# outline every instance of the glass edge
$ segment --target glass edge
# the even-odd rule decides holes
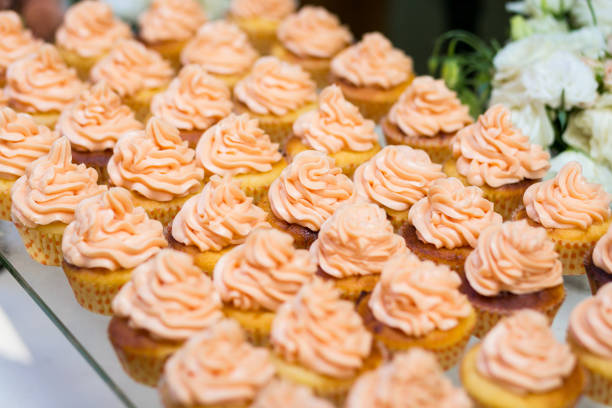
[[[62,322],[52,310],[13,266],[6,258],[4,254],[0,251],[0,264],[5,267],[22,288],[45,314],[87,362],[123,403],[129,408],[136,408],[136,406],[110,377],[72,333]]]

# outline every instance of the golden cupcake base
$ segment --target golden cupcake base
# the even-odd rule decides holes
[[[181,66],[180,56],[183,49],[187,43],[187,41],[162,41],[164,42],[150,43],[146,43],[147,48],[155,51],[159,54],[166,60],[170,63],[174,70],[178,70]]]
[[[223,307],[223,313],[228,317],[237,321],[243,329],[248,341],[255,345],[264,347],[269,345],[269,338],[272,325],[275,315],[273,312],[262,310],[254,311],[242,310],[227,306]]]
[[[318,237],[318,231],[313,231],[307,228],[297,224],[291,224],[281,219],[277,218],[271,210],[269,201],[267,197],[258,205],[262,208],[269,214],[267,220],[271,225],[274,228],[289,234],[294,238],[294,246],[299,249],[309,249],[312,244]]]
[[[229,14],[228,18],[231,22],[235,23],[239,28],[247,34],[250,42],[260,55],[264,56],[269,54],[272,47],[276,40],[276,32],[280,21],[269,20],[267,19],[255,17],[251,18],[242,18]]]
[[[63,47],[56,45],[56,48],[62,58],[66,64],[76,70],[80,80],[85,81],[89,80],[89,75],[90,71],[97,62],[106,55],[102,55],[91,57],[84,57],[73,51],[67,49]]]
[[[176,402],[173,399],[167,383],[163,376],[160,381],[158,386],[158,390],[162,404],[166,408],[246,408],[250,405],[246,403],[229,403],[225,404],[203,405],[191,405],[187,406]]]
[[[576,343],[569,334],[567,340],[578,360],[587,373],[588,381],[584,393],[592,400],[612,407],[612,361],[596,355],[590,352]]]
[[[328,85],[330,69],[331,58],[300,57],[294,54],[277,41],[271,46],[270,54],[284,61],[292,64],[301,66],[304,70],[308,72],[313,80],[316,84],[318,89],[322,89]]]
[[[53,111],[51,112],[47,112],[29,113],[32,118],[37,124],[45,126],[52,130],[56,128],[55,127],[60,115],[60,111]],[[27,113],[29,112],[24,112]]]
[[[398,233],[404,225],[408,224],[408,218],[409,210],[399,211],[388,208],[383,206],[383,208],[387,214],[387,218],[391,223],[393,227],[395,232]]]
[[[583,264],[587,275],[590,288],[593,295],[595,295],[600,288],[606,284],[612,282],[612,274],[608,273],[594,264],[592,257],[593,249],[586,254]]]
[[[372,292],[374,288],[380,279],[380,274],[374,274],[358,276],[352,276],[341,278],[334,277],[328,274],[319,266],[316,273],[319,278],[333,282],[335,287],[339,290],[341,297],[346,300],[355,301],[363,294]]]
[[[55,222],[48,225],[39,226],[32,228],[26,227],[15,221],[15,225],[23,241],[25,247],[29,255],[36,261],[43,265],[56,266],[60,266],[62,262],[62,256],[61,243],[66,224],[59,222]]]
[[[201,191],[201,187],[199,187],[198,191],[189,194],[183,197],[178,197],[168,201],[162,202],[149,199],[135,192],[132,192],[132,198],[135,207],[142,206],[150,218],[160,221],[164,225],[169,224],[180,210],[186,201]]]
[[[0,220],[11,221],[11,208],[12,204],[11,195],[11,190],[15,180],[0,179]]]
[[[115,316],[111,320],[108,327],[108,337],[116,353],[125,372],[134,380],[138,382],[152,387],[156,386],[163,372],[163,368],[167,359],[180,348],[183,342],[167,341],[159,340],[151,336],[147,331],[133,328],[129,326],[127,319]]]
[[[123,97],[123,103],[127,105],[134,113],[136,119],[144,123],[149,115],[150,111],[150,105],[152,100],[155,95],[164,91],[166,87],[159,87],[161,88],[145,89],[140,91],[133,95],[130,95]]]
[[[263,173],[252,173],[235,175],[233,178],[239,181],[241,189],[248,196],[253,197],[253,201],[255,204],[259,204],[267,199],[268,190],[273,181],[279,177],[283,169],[287,167],[287,162],[283,157],[281,160],[273,164],[271,170]]]
[[[74,293],[77,302],[84,308],[94,313],[105,315],[112,315],[113,313],[111,305],[114,298],[121,288],[130,280],[132,269],[120,269],[115,271],[111,271],[101,268],[81,268],[68,263],[64,260],[62,263],[62,268]]]
[[[576,405],[580,397],[586,382],[585,374],[581,366],[577,363],[574,369],[561,386],[550,391],[541,393],[528,393],[523,395],[512,392],[490,379],[483,376],[477,371],[476,364],[477,355],[480,345],[476,345],[465,354],[460,366],[460,377],[465,390],[474,401],[478,407],[489,408],[570,408]]]

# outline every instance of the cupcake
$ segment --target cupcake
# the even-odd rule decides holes
[[[125,371],[136,381],[152,386],[157,384],[162,373],[165,362],[187,340],[201,331],[214,326],[222,320],[221,303],[209,277],[202,274],[189,255],[169,249],[165,249],[149,260],[134,269],[131,280],[123,286],[112,302],[113,317],[108,326],[109,339]]]
[[[375,370],[367,373],[360,377],[350,391],[347,401],[346,408],[370,408],[374,407],[397,408],[473,408],[472,403],[465,392],[461,389],[453,386],[451,381],[445,377],[435,358],[429,353],[420,349],[414,349],[408,352],[396,355],[393,359]]]
[[[163,227],[158,221],[149,219],[143,208],[134,206],[129,191],[119,187],[113,187],[105,192],[83,201],[76,207],[74,219],[65,229],[62,240],[63,269],[74,292],[76,299],[81,306],[93,312],[108,315],[112,314],[111,301],[123,285],[129,281],[132,270],[167,246],[163,233]]]
[[[0,87],[4,87],[5,83],[7,69],[10,64],[34,52],[43,44],[42,41],[35,39],[31,32],[23,27],[21,17],[13,11],[3,9],[0,13],[0,37],[2,40],[0,43]]]
[[[180,66],[180,54],[186,43],[193,37],[200,26],[206,22],[206,14],[197,0],[153,0],[149,8],[139,16],[140,39],[150,48],[156,51],[176,68]]]
[[[609,406],[612,404],[612,284],[608,283],[602,286],[595,296],[585,299],[575,307],[570,316],[567,340],[582,366],[586,369],[589,379],[584,393],[593,400]]]
[[[355,300],[364,292],[371,292],[378,281],[384,265],[390,257],[407,251],[404,241],[401,236],[394,234],[393,227],[387,219],[383,209],[374,204],[360,202],[347,204],[338,208],[322,225],[317,238],[310,248],[310,252],[318,265],[318,275],[324,279],[332,281],[340,292],[342,297],[351,300]]]
[[[17,179],[25,174],[27,166],[37,159],[47,154],[53,142],[58,139],[58,134],[45,126],[37,124],[28,114],[18,113],[7,107],[1,107],[0,112],[0,220],[10,220],[11,202],[11,189]]]
[[[401,50],[394,48],[391,42],[381,34],[377,32],[364,34],[362,41],[344,50],[334,57],[331,63],[330,81],[339,85],[347,99],[358,107],[365,116],[377,122],[384,116],[410,83],[413,77],[412,59],[404,54]]]
[[[481,187],[485,198],[494,203],[496,211],[506,220],[511,218],[513,213],[521,204],[523,195],[528,187],[543,177],[550,167],[550,155],[539,145],[530,143],[528,137],[512,124],[509,110],[501,105],[494,105],[478,118],[477,122],[464,128],[458,132],[452,143],[453,158],[444,164],[444,170],[448,176],[458,178],[465,184]]]
[[[248,339],[256,345],[267,345],[272,324],[276,312],[283,303],[295,296],[301,287],[312,279],[316,271],[316,262],[306,250],[293,248],[293,239],[290,235],[271,228],[258,228],[249,234],[244,243],[232,249],[221,257],[214,268],[213,279],[215,287],[225,305],[223,310],[225,315],[238,321],[245,331]]]
[[[526,219],[532,225],[545,227],[549,238],[555,242],[556,250],[563,264],[563,272],[567,275],[579,275],[585,273],[583,262],[587,253],[592,250],[596,243],[609,229],[611,215],[610,206],[612,195],[606,193],[601,185],[587,182],[583,176],[580,164],[576,162],[568,162],[553,179],[537,183],[528,188],[523,196],[524,209],[518,209],[514,216],[515,219]]]
[[[279,380],[272,380],[266,387],[261,390],[254,401],[249,408],[277,408],[281,407],[302,408],[334,408],[333,404],[327,400],[316,397],[311,390],[304,386],[297,385],[287,381]]]
[[[316,94],[316,85],[311,79],[308,73],[299,66],[283,62],[274,57],[262,57],[255,63],[250,74],[236,84],[234,89],[235,109],[236,113],[247,113],[253,117],[259,119],[260,126],[269,135],[273,142],[284,144],[289,137],[294,122],[301,114],[315,108]]]
[[[95,64],[99,60],[109,52],[115,43],[122,39],[132,38],[132,34],[129,26],[114,16],[111,7],[104,2],[89,0],[85,0],[71,6],[65,13],[63,23],[56,32],[56,45],[59,53],[68,65],[74,67],[82,80],[87,80],[90,70]]]
[[[602,286],[609,282],[612,282],[612,229],[608,229],[607,233],[597,242],[592,252],[588,252],[585,258],[584,263],[585,270],[588,278],[590,287],[593,295],[595,295],[601,286]]]
[[[549,327],[547,316],[532,310],[523,310],[499,322],[486,336],[482,341],[466,353],[461,362],[460,375],[464,388],[477,405],[484,408],[507,408],[526,407],[569,408],[575,406],[583,390],[585,383],[585,375],[568,345],[555,340]]]
[[[222,80],[232,90],[237,82],[247,75],[258,56],[257,52],[249,42],[247,35],[235,25],[225,20],[219,20],[207,23],[200,27],[195,37],[188,42],[181,54],[181,61],[183,65],[196,64],[202,66],[209,74]]]
[[[426,151],[433,162],[442,164],[452,157],[451,145],[455,134],[465,126],[473,122],[469,112],[468,106],[462,104],[455,92],[448,89],[445,84],[444,80],[436,80],[429,76],[420,76],[415,79],[402,94],[399,99],[392,107],[388,114],[382,121],[381,125],[387,144],[402,144]]]
[[[426,196],[415,203],[410,209],[408,215],[408,223],[398,231],[405,239],[408,248],[422,260],[430,260],[436,263],[445,264],[462,276],[465,261],[468,255],[476,245],[480,233],[488,226],[502,223],[502,216],[493,211],[493,203],[484,198],[482,190],[474,186],[466,187],[456,178],[442,178],[432,181]]]
[[[106,186],[97,185],[97,174],[95,170],[72,163],[70,145],[67,138],[61,137],[52,144],[48,154],[40,157],[27,167],[24,175],[15,181],[11,191],[11,218],[21,236],[27,251],[34,260],[44,265],[60,266],[62,257],[61,244],[63,232],[68,224],[73,221],[76,207],[82,201],[106,191]]]
[[[275,40],[278,27],[283,19],[295,11],[296,7],[296,0],[231,0],[228,19],[238,25],[248,36],[251,42],[263,56],[268,54]]]
[[[178,129],[161,119],[154,117],[147,123],[145,131],[130,132],[121,137],[115,146],[107,167],[110,184],[117,186],[124,187],[132,192],[135,206],[142,206],[151,218],[156,219],[165,225],[171,221],[186,201],[201,189],[204,172],[195,159],[195,150],[188,148],[188,143],[180,138]]]
[[[182,139],[188,141],[189,147],[195,148],[202,133],[223,118],[230,114],[232,110],[231,94],[224,82],[207,74],[203,68],[197,65],[188,65],[181,70],[176,78],[172,80],[167,89],[154,97],[151,104],[151,114],[163,119],[178,129]]]
[[[194,262],[204,272],[212,275],[214,267],[221,256],[237,245],[242,244],[250,232],[258,226],[269,226],[267,221],[268,215],[264,210],[253,204],[253,199],[247,196],[240,188],[239,183],[228,176],[223,177],[213,176],[199,194],[187,200],[166,230],[171,247],[191,254],[194,258]]]
[[[387,260],[385,264],[379,282],[371,293],[360,298],[357,307],[366,327],[372,332],[375,340],[381,343],[387,351],[394,353],[415,348],[421,348],[434,353],[441,367],[446,370],[455,365],[468,342],[476,325],[476,313],[470,304],[466,296],[459,291],[461,280],[459,276],[444,265],[438,265],[428,261],[421,261],[407,250]]]
[[[446,177],[440,165],[432,162],[427,154],[421,150],[413,149],[408,146],[386,146],[372,158],[357,168],[353,176],[355,191],[360,199],[377,204],[383,208],[392,224],[396,230],[407,223],[409,210],[413,204],[426,196],[429,187],[434,180]]]
[[[169,359],[164,368],[163,376],[158,387],[162,402],[165,408],[247,408],[257,395],[273,378],[275,371],[270,359],[269,352],[264,348],[255,347],[249,344],[237,323],[230,320],[224,320],[210,328],[197,334],[187,341],[183,347]]]
[[[300,248],[308,248],[317,237],[318,232],[322,225],[342,204],[355,201],[356,197],[352,182],[334,163],[333,159],[321,152],[307,150],[295,156],[292,162],[271,185],[268,194],[268,200],[263,203],[264,208],[270,211],[270,222],[276,228],[287,232],[294,237],[296,246]]]
[[[287,165],[285,160],[279,151],[277,143],[272,143],[268,135],[259,127],[257,119],[252,119],[246,114],[239,115],[231,114],[204,133],[198,143],[196,150],[197,160],[204,169],[208,178],[213,175],[225,176],[229,175],[239,181],[242,189],[258,203],[266,199],[269,187]]]
[[[75,70],[66,65],[53,45],[43,45],[33,52],[11,64],[6,71],[6,86],[4,90],[10,107],[19,112],[29,113],[37,123],[53,128],[63,110],[68,107],[84,88],[84,84],[79,79]]]
[[[304,113],[293,123],[293,137],[289,140],[285,149],[290,160],[301,151],[312,149],[328,154],[335,160],[336,165],[342,169],[344,173],[350,177],[358,166],[373,157],[380,149],[378,141],[378,136],[375,132],[375,122],[363,118],[356,106],[345,99],[339,87],[335,85],[331,85],[323,90],[319,96],[319,104],[318,109]]]
[[[297,12],[286,17],[280,25],[277,31],[277,40],[271,49],[271,54],[287,62],[300,65],[304,70],[308,71],[319,88],[325,87],[328,83],[331,60],[335,55],[350,45],[353,39],[352,35],[348,27],[342,25],[337,17],[329,12],[325,8],[305,5]]]
[[[274,353],[272,360],[280,378],[308,387],[318,396],[328,398],[340,406],[351,386],[361,373],[376,366],[379,361],[379,356],[372,352],[372,336],[365,328],[359,315],[355,312],[353,303],[340,299],[340,294],[331,283],[316,279],[301,288],[298,294],[279,308],[274,319],[270,338]]]
[[[465,265],[465,273],[462,289],[478,313],[478,322],[474,335],[481,338],[502,318],[511,314],[518,310],[527,308],[536,310],[546,315],[551,323],[555,316],[565,297],[562,265],[554,249],[555,245],[547,236],[545,229],[530,227],[526,220],[493,225],[487,228],[480,234],[476,247],[468,256]]]
[[[106,81],[109,85],[135,113],[138,120],[144,120],[149,112],[149,106],[154,95],[164,90],[172,78],[174,73],[169,63],[156,52],[133,40],[122,40],[113,48],[109,54],[98,62],[91,70],[90,77],[93,82]]]
[[[121,98],[104,82],[100,82],[79,95],[75,101],[62,112],[57,123],[56,128],[60,135],[68,138],[71,144],[73,161],[78,164],[83,164],[97,170],[101,184],[107,181],[106,167],[111,156],[116,142],[125,133],[144,129],[142,123],[136,120],[134,114],[130,108],[122,103]]]

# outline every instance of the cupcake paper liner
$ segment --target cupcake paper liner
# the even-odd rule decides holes
[[[254,204],[259,204],[266,200],[269,188],[275,179],[279,177],[283,169],[287,167],[287,162],[284,158],[272,165],[272,169],[264,173],[239,174],[233,177],[237,180],[239,180],[241,189],[248,196],[253,197]]]
[[[450,145],[440,143],[436,144],[431,140],[426,140],[426,137],[412,139],[408,142],[404,140],[400,140],[385,132],[385,140],[387,145],[406,145],[415,149],[419,149],[425,151],[433,163],[443,164],[452,157],[452,151]],[[422,141],[418,139],[424,139]]]
[[[44,265],[55,266],[60,266],[62,261],[62,256],[61,245],[64,227],[56,229],[44,228],[47,226],[32,228],[26,227],[18,223],[14,223],[22,239],[28,254],[36,261]]]
[[[132,193],[134,205],[143,207],[150,218],[160,221],[164,225],[170,224],[185,202],[200,191],[190,194],[184,197],[179,197],[166,202],[161,202],[148,199],[136,193]]]
[[[168,61],[175,70],[178,70],[181,66],[180,55],[187,42],[185,41],[167,41],[153,44],[147,44],[147,47],[155,51],[161,55],[164,59]]]
[[[584,242],[571,241],[560,239],[554,236],[549,236],[555,244],[555,251],[559,254],[559,258],[563,266],[563,275],[581,275],[585,273],[583,261],[586,255],[592,250],[596,243],[596,241]]]
[[[205,405],[201,405],[190,407],[181,404],[176,402],[172,399],[168,384],[163,375],[159,382],[158,389],[159,394],[162,405],[166,408],[246,408],[250,405],[246,403],[233,403],[223,404]]]
[[[91,57],[85,57],[81,56],[75,52],[66,49],[60,46],[56,46],[57,50],[64,61],[68,66],[75,68],[79,77],[83,81],[87,81],[89,78],[89,73],[91,69],[103,56]]]
[[[371,293],[380,278],[379,274],[374,275],[354,276],[343,278],[334,278],[326,274],[321,270],[319,269],[318,275],[333,282],[335,286],[339,291],[342,298],[351,301],[355,301],[364,293]]]
[[[249,342],[256,346],[267,347],[269,344],[269,339],[273,318],[274,320],[275,313],[267,311],[244,311],[230,307],[224,307],[223,311],[226,316],[235,320],[240,324],[244,331]]]
[[[37,124],[45,126],[51,129],[55,129],[55,127],[60,115],[59,111],[52,112],[48,112],[32,113],[30,114],[32,118]]]
[[[276,33],[279,23],[279,22],[257,18],[237,18],[230,16],[230,21],[238,25],[247,35],[251,44],[258,52],[262,56],[268,55],[272,47],[276,40]]]
[[[11,208],[12,204],[11,195],[11,188],[15,181],[0,179],[0,220],[11,221]]]

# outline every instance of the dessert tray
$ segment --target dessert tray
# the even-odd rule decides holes
[[[153,388],[142,385],[132,380],[123,370],[107,337],[107,327],[111,317],[94,314],[81,307],[75,299],[71,288],[61,268],[40,265],[30,258],[14,225],[10,222],[0,221],[0,261],[29,295],[110,388],[127,407],[145,407],[150,408],[161,407],[157,391]],[[564,339],[570,312],[578,302],[590,295],[586,276],[565,276],[566,298],[559,311],[552,326],[555,336],[560,340]],[[581,408],[603,408],[603,406],[583,397],[577,406]],[[447,373],[455,384],[459,383],[457,368],[455,367]],[[474,337],[471,342],[477,342]]]

